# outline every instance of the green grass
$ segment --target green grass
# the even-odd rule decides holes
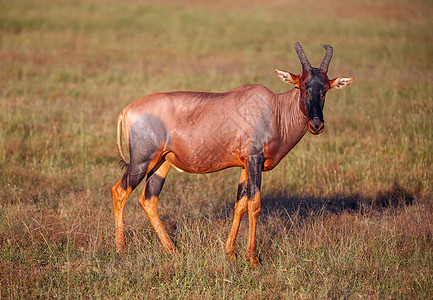
[[[6,298],[212,298],[429,298],[433,293],[433,121],[432,4],[428,1],[351,1],[343,3],[308,1],[291,3],[275,0],[268,1],[265,8],[259,1],[235,3],[228,2],[164,1],[157,2],[20,0],[0,2],[0,298]],[[326,131],[318,137],[307,135],[277,167],[263,177],[262,210],[258,230],[258,250],[263,267],[252,270],[244,258],[247,236],[247,220],[242,222],[237,242],[238,262],[230,263],[224,253],[224,245],[231,223],[239,170],[233,169],[206,175],[180,174],[172,170],[164,187],[159,205],[160,215],[179,252],[177,257],[165,253],[137,200],[142,185],[131,196],[125,211],[128,255],[120,257],[115,253],[113,217],[110,188],[121,176],[115,144],[115,122],[119,111],[130,102],[152,92],[179,90],[225,91],[244,84],[261,83],[278,93],[288,89],[272,73],[274,66],[299,74],[301,67],[292,45],[300,40],[313,65],[318,65],[325,54],[320,42],[334,45],[334,56],[330,66],[330,76],[354,76],[356,82],[345,90],[329,92],[325,109]]]

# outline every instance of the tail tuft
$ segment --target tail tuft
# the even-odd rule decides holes
[[[120,160],[119,160],[118,164],[121,169],[125,171],[129,166],[129,163],[125,161],[120,157]],[[120,156],[120,154],[118,155]]]

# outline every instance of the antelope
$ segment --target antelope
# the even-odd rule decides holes
[[[125,253],[124,222],[124,209],[128,196],[147,175],[145,186],[139,198],[139,202],[154,228],[160,241],[167,252],[177,253],[157,213],[157,202],[165,180],[171,166],[180,172],[201,173],[215,172],[231,167],[240,167],[241,171],[234,211],[234,217],[225,247],[230,260],[236,260],[235,241],[243,214],[248,210],[249,229],[246,256],[253,267],[259,265],[256,249],[256,226],[261,207],[260,193],[262,172],[272,170],[301,139],[307,131],[315,135],[322,133],[324,129],[323,108],[327,91],[331,89],[341,89],[351,84],[355,80],[350,77],[340,77],[330,80],[327,75],[329,65],[333,52],[332,45],[321,45],[327,50],[319,69],[312,66],[298,41],[294,46],[302,67],[302,73],[297,75],[281,70],[273,69],[280,81],[296,86],[287,92],[276,94],[263,85],[245,85],[224,93],[182,91],[150,94],[127,105],[120,113],[117,122],[117,146],[125,171],[122,177],[111,189],[114,211],[116,252]],[[122,151],[122,131],[128,147],[130,159],[128,163]]]

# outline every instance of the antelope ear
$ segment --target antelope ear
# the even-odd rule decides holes
[[[292,73],[276,69],[275,67],[274,70],[274,71],[278,78],[284,82],[286,83],[296,85],[294,86],[299,87],[299,76],[297,75],[292,74]]]
[[[337,78],[330,80],[330,83],[331,89],[341,89],[346,87],[350,85],[354,80],[354,78],[350,77],[337,77]]]

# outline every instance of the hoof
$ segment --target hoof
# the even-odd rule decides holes
[[[260,262],[258,258],[256,253],[252,251],[251,252],[247,251],[246,256],[246,258],[250,261],[252,269],[253,268],[260,266]]]
[[[233,262],[237,260],[237,257],[235,253],[234,252],[234,251],[230,252],[227,252],[228,257],[229,255],[229,259],[232,263]]]
[[[116,252],[119,256],[123,257],[127,255],[125,254],[127,254],[125,249],[124,248],[118,249],[120,248],[116,248]]]
[[[250,257],[249,260],[251,264],[251,267],[254,268],[259,267],[261,266],[260,262],[256,256],[252,257]]]

